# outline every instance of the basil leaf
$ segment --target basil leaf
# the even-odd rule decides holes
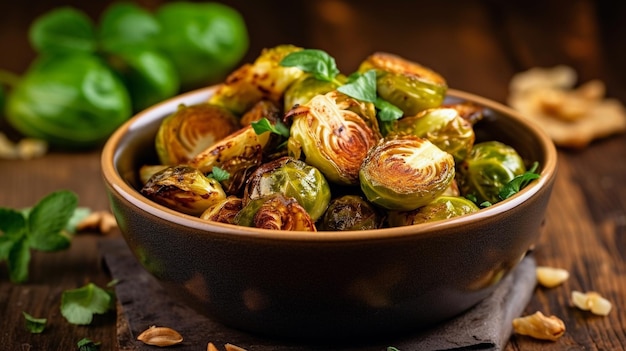
[[[251,123],[252,127],[257,135],[259,135],[265,132],[270,132],[285,137],[289,137],[290,133],[288,127],[278,120],[274,125],[266,118],[261,119]]]
[[[522,189],[528,185],[531,181],[540,178],[539,174],[536,173],[536,169],[538,168],[538,164],[536,161],[529,170],[522,174],[515,177],[509,182],[503,186],[500,190],[498,195],[501,200],[507,199],[517,193]]]
[[[386,122],[395,121],[403,116],[403,111],[399,108],[387,101],[379,97],[378,97],[374,104],[378,111],[377,115],[380,121]]]
[[[355,79],[351,80],[346,84],[337,88],[340,92],[356,99],[368,102],[375,103],[377,98],[376,85],[376,73],[374,70],[370,70],[362,74],[357,75]]]
[[[227,180],[231,177],[229,172],[217,166],[213,166],[210,176],[216,180],[220,182]]]
[[[313,75],[316,79],[324,81],[333,81],[339,73],[339,71],[336,65],[335,59],[322,50],[312,49],[304,49],[302,50],[290,53],[281,60],[280,65],[286,67],[297,67],[304,71]]]
[[[29,30],[29,38],[32,45],[39,53],[46,53],[59,54],[77,52],[95,52],[97,47],[97,42],[95,29],[95,25],[87,15],[81,11],[71,7],[61,7],[45,14],[34,21]]]
[[[43,332],[45,328],[47,322],[47,318],[36,318],[25,312],[22,312],[23,315],[25,319],[25,325],[27,330],[34,334],[38,334]]]
[[[80,325],[87,325],[92,322],[94,314],[103,314],[111,308],[112,297],[108,292],[92,283],[90,283],[80,288],[71,290],[63,291],[60,309],[62,314],[69,323]]]
[[[76,208],[78,202],[77,197],[73,192],[62,190],[50,194],[39,201],[31,210],[28,217],[29,234],[30,244],[32,248],[44,251],[54,251],[63,249],[69,247],[70,242],[69,238],[60,233],[66,227]]]

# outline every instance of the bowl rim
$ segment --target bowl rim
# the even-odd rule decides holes
[[[525,118],[518,112],[498,102],[464,91],[453,89],[448,89],[446,96],[474,102],[512,118],[529,130],[536,136],[542,152],[545,156],[545,163],[541,165],[540,177],[510,198],[471,214],[438,221],[407,226],[365,230],[343,231],[318,231],[313,234],[306,231],[284,231],[263,229],[209,221],[173,210],[148,199],[124,180],[115,165],[118,157],[117,149],[121,141],[128,132],[140,128],[155,119],[160,119],[175,110],[181,102],[191,103],[205,101],[218,86],[214,85],[190,91],[170,98],[143,110],[133,116],[116,129],[106,142],[101,152],[101,168],[103,177],[109,189],[140,210],[154,216],[173,223],[196,230],[254,239],[301,241],[301,242],[378,240],[417,235],[430,235],[454,227],[462,227],[500,215],[520,205],[537,194],[542,189],[552,183],[556,175],[557,163],[557,153],[556,148],[550,137],[537,125]]]

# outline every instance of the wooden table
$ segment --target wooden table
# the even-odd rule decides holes
[[[576,68],[582,82],[596,77],[607,83],[607,94],[626,103],[626,76],[623,40],[626,34],[626,7],[623,2],[564,1],[538,2],[534,5],[524,2],[468,1],[461,2],[357,1],[326,0],[313,2],[269,1],[265,4],[241,1],[226,1],[240,10],[248,23],[252,46],[246,60],[254,58],[261,48],[287,43],[324,49],[336,58],[341,70],[347,72],[355,69],[361,59],[376,49],[396,53],[431,67],[446,77],[451,87],[472,92],[502,102],[506,102],[508,83],[513,74],[531,67],[566,64]],[[558,315],[566,323],[567,333],[557,342],[544,342],[513,335],[505,350],[626,350],[626,161],[626,135],[617,135],[594,143],[584,150],[559,150],[559,172],[546,218],[546,230],[536,248],[537,264],[565,268],[572,274],[566,284],[553,289],[538,288],[525,312]],[[87,233],[75,237],[69,250],[57,253],[33,253],[29,282],[20,285],[10,284],[5,264],[0,264],[0,350],[74,350],[79,340],[85,337],[102,343],[102,350],[116,350],[116,314],[112,313],[97,317],[90,326],[72,326],[59,314],[61,292],[92,282],[102,286],[110,280],[97,249],[98,234]],[[0,161],[0,206],[17,208],[30,206],[49,192],[68,188],[79,195],[79,205],[96,210],[108,210],[108,203],[100,173],[99,149],[86,151],[66,152],[53,150],[42,158],[26,161]],[[0,7],[0,68],[22,72],[34,55],[26,42],[26,28],[35,16],[59,4],[75,4],[95,18],[108,2],[1,2]],[[606,317],[594,316],[571,307],[571,290],[599,292],[613,303],[613,311]],[[34,335],[25,330],[22,311],[48,319],[48,328],[43,334]],[[143,5],[154,9],[161,1],[141,1]],[[4,124],[0,124],[4,131],[17,138]]]

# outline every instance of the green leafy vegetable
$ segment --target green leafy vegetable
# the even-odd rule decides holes
[[[285,137],[289,137],[290,133],[289,128],[285,125],[282,122],[278,121],[273,125],[267,118],[263,118],[259,120],[251,123],[252,127],[257,135],[259,135],[265,132],[269,132]]]
[[[69,323],[80,325],[87,325],[92,322],[94,314],[104,314],[112,308],[113,294],[99,287],[92,283],[89,283],[81,288],[63,291],[60,309],[62,314]]]
[[[349,80],[348,84],[339,87],[337,90],[347,95],[360,100],[374,103],[377,97],[376,94],[376,73],[373,69],[362,74],[353,75],[354,79]]]
[[[502,188],[499,193],[499,197],[503,200],[508,198],[512,196],[528,185],[531,181],[540,178],[539,174],[536,171],[538,167],[538,162],[534,162],[530,169],[524,173],[515,177]]]
[[[217,166],[213,166],[212,171],[210,175],[211,177],[220,182],[227,180],[230,178],[230,173],[225,170]]]
[[[25,325],[27,330],[34,334],[38,334],[43,332],[46,326],[47,320],[46,318],[36,318],[25,312],[22,312],[25,319]]]
[[[28,269],[31,256],[30,249],[45,251],[59,251],[69,248],[71,239],[65,229],[73,215],[77,205],[77,196],[71,191],[61,190],[52,193],[43,198],[31,209],[27,211],[19,211],[8,208],[0,208],[0,261],[6,260],[11,281],[17,283],[25,282],[28,278]]]
[[[84,338],[77,342],[78,351],[96,351],[100,350],[101,343],[99,342],[95,342],[87,338]]]

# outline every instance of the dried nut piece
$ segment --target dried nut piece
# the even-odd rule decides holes
[[[106,211],[97,211],[91,213],[77,224],[76,227],[76,231],[98,230],[100,233],[105,234],[111,231],[112,229],[117,227],[117,223],[115,217],[110,213]]]
[[[609,313],[612,308],[612,304],[606,299],[596,292],[591,291],[591,292],[584,293],[577,291],[572,291],[572,303],[579,309],[587,311],[591,311],[593,314],[605,316]]]
[[[137,340],[141,341],[146,344],[151,345],[163,347],[170,346],[181,343],[183,341],[183,337],[176,331],[170,328],[166,327],[160,327],[152,326],[137,336]]]
[[[561,284],[569,278],[569,274],[567,270],[559,268],[540,266],[536,267],[536,276],[538,283],[545,287],[550,288],[555,287]]]
[[[513,323],[514,332],[518,334],[525,335],[538,339],[545,340],[555,341],[561,337],[565,332],[565,326],[562,320],[555,316],[550,316],[548,317],[544,315],[539,311],[534,314],[523,317],[515,318],[512,323]]]

